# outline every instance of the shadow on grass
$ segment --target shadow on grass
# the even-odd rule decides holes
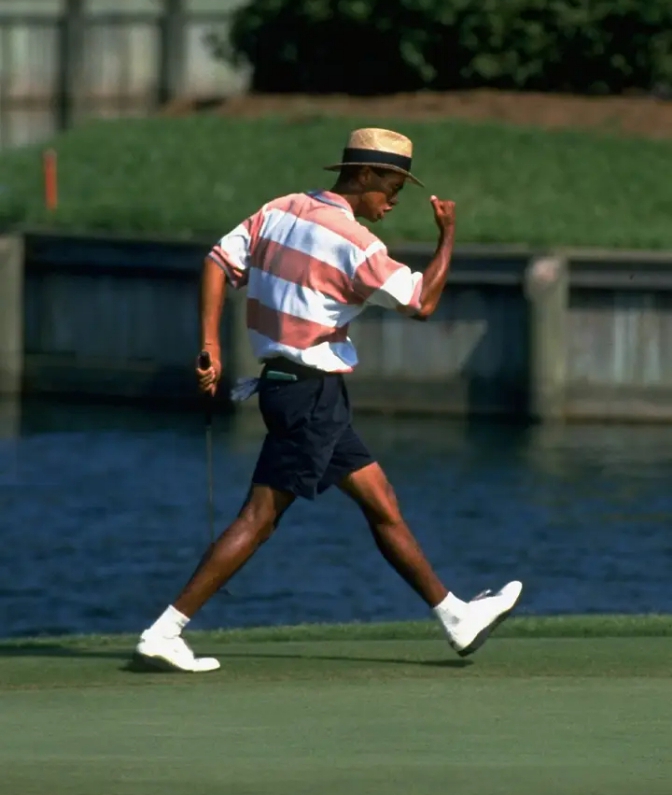
[[[17,644],[8,646],[0,646],[0,658],[17,658],[21,657],[30,658],[71,658],[112,659],[123,659],[129,657],[129,652],[120,649],[100,650],[91,650],[84,648],[75,648],[58,644]]]
[[[133,645],[126,649],[95,649],[79,648],[55,643],[35,644],[19,644],[4,646],[0,646],[0,658],[40,658],[125,660],[125,664],[119,670],[135,673],[166,673],[166,670],[151,666],[133,654]],[[222,650],[217,653],[224,662],[240,660],[289,660],[309,662],[367,663],[402,666],[414,666],[462,669],[474,663],[470,660],[456,659],[420,660],[385,657],[364,656],[347,654],[339,655],[335,654],[327,655],[323,654],[245,653]]]
[[[282,660],[314,662],[369,663],[402,666],[415,666],[460,669],[465,668],[473,664],[472,660],[461,659],[415,660],[392,658],[346,655],[292,654],[264,654],[238,653],[228,654],[224,653],[220,656],[226,661],[237,660]],[[127,672],[143,674],[162,673],[171,672],[164,669],[154,667],[137,657],[133,657],[120,669]]]

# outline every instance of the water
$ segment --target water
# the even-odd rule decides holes
[[[396,488],[407,519],[445,583],[464,598],[515,577],[527,586],[519,613],[672,612],[672,427],[573,426],[553,429],[515,427],[499,424],[361,417],[357,427],[378,456]],[[136,409],[32,403],[0,410],[0,636],[48,633],[139,631],[165,607],[189,575],[208,542],[204,427],[199,415],[150,412]],[[324,621],[416,619],[428,616],[425,607],[380,557],[356,508],[335,490],[314,503],[296,503],[275,535],[230,583],[233,596],[217,595],[192,623],[195,629]],[[216,519],[220,527],[234,516],[244,496],[264,430],[255,417],[215,421]]]

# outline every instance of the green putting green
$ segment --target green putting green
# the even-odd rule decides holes
[[[672,641],[669,618],[513,620],[468,661],[457,658],[431,624],[305,628],[189,634],[197,653],[217,655],[222,663],[221,671],[203,675],[150,673],[130,661],[133,637],[46,639],[0,643],[0,793],[65,795],[173,795],[227,792],[243,795],[426,794],[445,791],[461,795],[539,795],[668,795],[672,790],[672,755],[669,750],[672,691]]]

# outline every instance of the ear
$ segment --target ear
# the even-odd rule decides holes
[[[358,180],[360,184],[363,188],[370,188],[374,181],[375,175],[371,168],[368,166],[363,166],[360,170],[358,176]]]

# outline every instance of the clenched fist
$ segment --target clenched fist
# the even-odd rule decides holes
[[[439,200],[436,196],[432,196],[430,200],[434,211],[435,221],[441,232],[448,232],[454,227],[455,221],[455,202],[448,200]]]

